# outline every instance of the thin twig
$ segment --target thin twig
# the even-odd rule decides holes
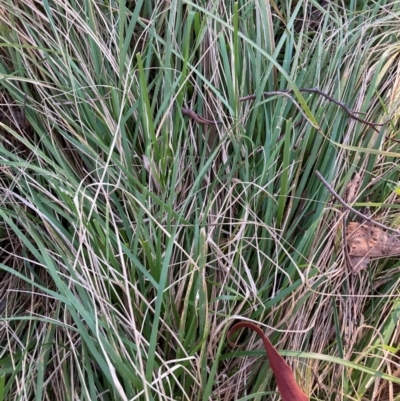
[[[350,109],[346,104],[335,99],[329,95],[323,92],[316,88],[300,88],[300,92],[316,93],[324,97],[330,101],[343,108],[350,117],[355,120],[361,123],[365,124],[369,126],[377,132],[379,133],[379,130],[375,127],[379,126],[383,126],[389,122],[389,120],[383,123],[373,123],[361,118],[357,117],[356,114],[364,114],[366,113],[362,113],[356,112]]]
[[[335,198],[345,209],[350,211],[354,213],[358,216],[367,221],[383,229],[394,232],[399,235],[400,235],[400,231],[384,225],[380,223],[379,223],[372,219],[359,212],[350,206],[341,198],[324,178],[318,171],[314,171],[317,176],[328,190]]]
[[[349,116],[353,119],[361,123],[365,124],[369,126],[377,132],[379,132],[376,126],[383,126],[389,122],[389,119],[383,123],[373,123],[359,117],[357,115],[364,114],[366,113],[356,112],[350,109],[346,104],[335,99],[331,96],[323,92],[317,88],[299,88],[300,92],[314,93],[318,94],[344,109]],[[294,93],[293,90],[279,90],[277,91],[263,92],[262,96],[267,97],[277,95],[285,95],[290,93]],[[242,102],[256,99],[257,95],[250,95],[239,98],[239,101]]]
[[[359,117],[359,115],[366,113],[353,111],[344,103],[336,99],[317,88],[298,88],[300,92],[314,93],[323,97],[342,108],[352,119],[361,123],[369,126],[377,132],[379,133],[378,127],[386,125],[391,120],[388,120],[382,123],[373,123]],[[290,89],[288,90],[282,90],[263,92],[262,94],[263,98],[278,95],[285,96],[289,98],[305,119],[314,126],[295,99],[291,95],[295,92]],[[222,123],[219,121],[214,121],[205,119],[197,114],[189,108],[181,108],[182,114],[187,115],[199,124],[212,125]],[[240,102],[255,100],[258,96],[254,94],[253,95],[249,95],[239,98]]]
[[[289,98],[302,115],[310,124],[316,128],[318,128],[319,127],[314,125],[310,120],[300,106],[296,101],[291,95],[292,91],[271,91],[269,92],[264,92],[264,94],[268,94],[268,96],[279,95],[281,95]],[[244,102],[242,101],[253,100],[255,97],[255,95],[251,95],[240,98],[239,97],[239,101]]]

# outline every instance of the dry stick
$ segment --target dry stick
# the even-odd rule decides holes
[[[377,132],[380,131],[375,127],[382,126],[388,123],[391,120],[388,120],[383,123],[373,123],[366,120],[360,118],[355,115],[358,114],[364,114],[366,113],[356,112],[351,110],[346,104],[335,99],[329,95],[323,92],[317,88],[299,88],[298,90],[301,92],[315,93],[320,95],[324,97],[330,101],[344,109],[349,116],[353,119],[361,123],[365,124],[369,126]],[[282,95],[295,92],[292,90],[285,90],[277,91],[263,92],[261,96],[265,97],[282,94]],[[257,95],[249,95],[238,99],[242,102],[247,101],[256,99]]]
[[[328,190],[343,207],[347,210],[351,211],[363,219],[383,229],[394,232],[399,235],[400,235],[400,231],[384,225],[370,218],[359,212],[347,204],[334,190],[330,185],[318,171],[316,169],[315,173],[317,176]]]
[[[318,94],[344,109],[349,116],[351,118],[361,123],[365,124],[369,126],[377,132],[380,132],[377,128],[378,126],[382,126],[388,123],[391,120],[388,120],[383,123],[373,123],[359,117],[357,115],[364,114],[366,113],[356,112],[352,110],[344,103],[323,92],[317,88],[299,88],[298,90],[301,92],[314,93]],[[295,92],[291,90],[280,90],[267,92],[263,92],[261,96],[266,97],[277,95],[281,95],[284,96],[289,97],[296,107],[307,120],[311,123],[301,108],[294,99],[291,95]],[[220,122],[208,120],[198,115],[192,110],[189,108],[181,108],[182,114],[187,115],[195,121],[200,124],[205,124],[209,125],[214,124],[219,124]],[[239,98],[239,102],[243,102],[257,99],[257,95],[253,94]]]
[[[281,95],[289,98],[302,115],[310,124],[316,128],[319,126],[315,126],[310,120],[300,106],[292,96],[291,97],[290,91],[272,91],[270,92],[265,92],[264,91],[263,96],[267,96],[264,94],[268,94],[268,96],[277,95]],[[244,101],[251,100],[254,95],[250,95],[245,97],[239,98],[239,101]]]
[[[366,113],[355,112],[350,109],[346,104],[335,99],[329,95],[321,91],[317,88],[300,88],[299,90],[303,92],[314,93],[316,93],[324,97],[330,101],[343,108],[350,117],[355,120],[361,123],[365,124],[369,126],[377,132],[379,133],[379,130],[375,127],[379,126],[383,126],[389,122],[389,120],[383,123],[372,123],[366,120],[360,118],[355,115],[356,114],[364,114]]]

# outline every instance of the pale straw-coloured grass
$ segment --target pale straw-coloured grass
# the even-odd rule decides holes
[[[0,149],[1,227],[0,294],[0,400],[279,400],[274,380],[259,339],[244,333],[237,339],[242,346],[233,350],[226,341],[226,328],[236,319],[248,319],[260,324],[294,369],[296,379],[313,400],[395,400],[400,382],[398,371],[399,263],[395,257],[371,262],[367,270],[354,277],[346,266],[342,241],[342,210],[313,172],[317,169],[341,196],[355,171],[364,177],[355,208],[370,205],[375,218],[389,226],[399,224],[398,197],[392,188],[399,180],[398,91],[399,87],[398,46],[400,8],[397,2],[365,2],[363,6],[300,1],[289,7],[282,2],[124,2],[20,1],[0,0],[0,79],[3,115],[15,109],[13,120],[1,118],[2,142]],[[370,122],[391,122],[377,131],[348,117],[344,110],[321,96],[299,92],[298,88],[317,88],[344,103]],[[207,119],[221,122],[214,126],[201,126],[180,112],[185,106]],[[262,92],[288,89],[291,95],[263,97]],[[239,101],[248,94],[256,94],[255,101]]]

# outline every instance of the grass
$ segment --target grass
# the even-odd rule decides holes
[[[235,319],[250,319],[262,325],[272,341],[292,366],[297,380],[312,400],[399,400],[399,263],[396,257],[371,262],[367,270],[354,277],[346,266],[341,239],[342,210],[314,174],[317,169],[342,196],[354,172],[361,172],[363,181],[355,207],[371,205],[376,220],[397,228],[399,196],[394,189],[399,181],[398,95],[400,86],[398,49],[400,5],[393,1],[302,2],[160,1],[55,1],[0,0],[0,83],[2,100],[0,162],[1,207],[0,302],[0,400],[277,400],[276,386],[259,341],[244,332],[242,348],[232,349],[226,341],[226,330]],[[298,89],[317,87],[372,122],[391,121],[377,131],[349,117],[344,110],[321,96],[302,92]],[[215,126],[200,125],[180,112],[186,106],[205,118],[221,122]],[[263,92],[291,89],[292,95],[263,97]],[[239,101],[248,94],[256,94],[255,101]]]

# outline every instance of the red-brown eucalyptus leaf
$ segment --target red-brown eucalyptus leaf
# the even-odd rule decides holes
[[[256,332],[262,339],[269,361],[271,368],[274,373],[278,389],[282,398],[282,401],[309,401],[309,397],[302,391],[295,381],[293,373],[291,369],[284,359],[280,356],[268,338],[258,326],[250,322],[241,322],[234,325],[229,331],[227,336],[228,340],[234,332],[241,328],[247,328]]]

